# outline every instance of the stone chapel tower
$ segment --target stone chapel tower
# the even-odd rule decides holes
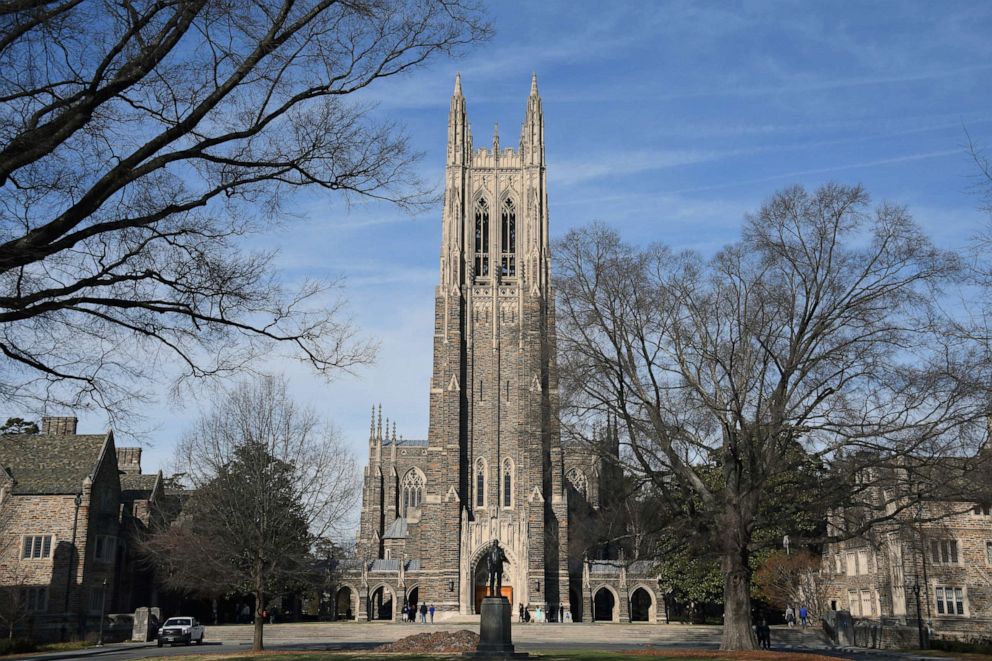
[[[484,553],[491,541],[498,538],[510,562],[504,574],[504,590],[513,603],[545,607],[569,602],[567,501],[558,425],[558,388],[555,361],[554,299],[550,281],[547,200],[542,108],[535,76],[532,80],[518,149],[502,148],[496,134],[490,147],[474,148],[460,80],[457,76],[449,116],[439,280],[435,294],[434,353],[428,440],[400,439],[374,412],[370,425],[369,465],[365,472],[359,543],[363,571],[348,576],[358,617],[395,618],[401,604],[427,600],[448,612],[476,613],[484,591]]]
[[[436,293],[433,379],[431,383],[429,440],[450,455],[449,476],[463,506],[457,540],[461,612],[473,612],[478,596],[479,559],[490,539],[499,538],[511,562],[508,571],[513,603],[552,604],[568,600],[567,517],[558,426],[558,390],[555,360],[554,300],[551,286],[543,112],[535,75],[532,79],[518,149],[501,147],[497,132],[490,147],[474,148],[459,76],[450,104],[439,282]]]

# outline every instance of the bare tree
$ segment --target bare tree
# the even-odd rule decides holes
[[[263,649],[263,618],[259,616],[272,595],[310,582],[314,575],[315,547],[331,536],[340,534],[358,495],[358,473],[353,459],[333,432],[319,422],[313,412],[299,407],[289,398],[284,380],[267,377],[244,383],[219,397],[181,442],[180,459],[194,490],[177,522],[151,536],[144,544],[144,552],[158,568],[158,574],[168,587],[201,594],[246,592],[254,595],[256,611],[253,650]]]
[[[239,238],[281,220],[280,206],[287,192],[306,186],[388,200],[409,208],[432,199],[409,168],[417,157],[396,125],[374,121],[367,105],[348,100],[356,92],[488,36],[489,29],[476,9],[460,0],[250,0],[232,3],[219,0],[33,0],[0,4],[0,398],[30,408],[52,403],[71,408],[99,406],[118,416],[141,393],[146,377],[179,368],[178,380],[232,373],[279,346],[325,375],[368,359],[370,346],[354,341],[352,329],[321,283],[305,282],[294,290],[283,286],[272,269],[272,252],[247,252]]]
[[[758,567],[755,573],[754,582],[759,592],[769,604],[783,610],[790,606],[797,609],[801,606],[807,606],[812,621],[816,621],[825,610],[826,597],[823,583],[820,579],[821,557],[805,549],[792,553],[776,551],[768,555]]]
[[[707,260],[690,253],[675,255],[660,245],[641,250],[623,244],[615,233],[602,227],[573,231],[558,245],[558,337],[565,415],[579,420],[616,414],[633,465],[661,494],[690,495],[699,502],[694,516],[711,532],[724,577],[724,649],[750,649],[756,644],[750,624],[750,556],[760,542],[754,538],[757,512],[781,479],[811,457],[831,462],[843,454],[845,471],[819,483],[816,502],[826,511],[841,504],[858,504],[874,474],[864,467],[905,463],[900,470],[879,471],[877,475],[929,488],[933,461],[973,450],[986,434],[984,391],[956,377],[969,349],[945,334],[936,302],[941,287],[958,274],[958,259],[933,247],[902,208],[885,204],[872,209],[862,188],[828,185],[812,193],[797,187],[780,192],[745,222],[743,238]],[[864,532],[876,520],[913,504],[918,490],[891,489],[892,499],[851,510],[867,514],[838,524],[827,539]],[[717,467],[715,480],[704,474]]]

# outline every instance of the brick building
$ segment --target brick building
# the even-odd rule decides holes
[[[588,591],[589,565],[570,551],[570,525],[577,499],[585,500],[595,509],[605,472],[598,457],[562,450],[558,426],[559,397],[555,355],[555,317],[550,265],[543,108],[535,77],[532,81],[517,149],[502,147],[497,131],[490,147],[474,148],[459,77],[450,104],[439,279],[435,292],[434,347],[428,439],[416,440],[397,437],[396,428],[373,409],[358,542],[359,562],[345,574],[335,598],[338,613],[350,610],[357,619],[395,619],[402,604],[432,603],[445,615],[478,613],[485,582],[484,554],[492,540],[498,539],[509,560],[504,577],[504,594],[511,602],[558,613],[560,605],[580,618],[599,598],[601,619],[622,620],[631,617],[626,584],[635,585],[636,614],[657,617],[658,585],[642,564],[636,582],[626,566],[623,572],[596,571],[597,589]]]
[[[151,597],[151,580],[135,560],[129,535],[149,521],[155,499],[161,495],[162,476],[140,474],[140,448],[116,448],[112,431],[102,434],[77,434],[75,417],[44,417],[40,433],[0,436],[0,616],[14,631],[42,640],[81,636],[98,628],[101,613],[131,612],[137,605],[148,605]]]
[[[940,637],[966,638],[992,635],[992,512],[988,502],[980,503],[952,500],[928,500],[906,506],[906,499],[886,488],[869,487],[870,498],[880,508],[901,509],[890,522],[875,526],[864,536],[825,546],[821,572],[827,609],[848,611],[857,619],[886,624],[916,626],[920,620]],[[989,484],[988,460],[965,469],[947,469],[948,479],[960,472],[968,482]],[[834,525],[844,512],[835,512],[830,523]]]

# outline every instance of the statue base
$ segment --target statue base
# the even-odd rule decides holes
[[[515,652],[511,636],[511,605],[505,597],[485,597],[482,602],[480,624],[480,641],[475,652],[466,653],[465,656],[480,658],[527,658],[529,654]]]

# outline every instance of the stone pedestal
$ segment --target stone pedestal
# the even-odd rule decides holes
[[[474,657],[525,658],[528,653],[515,653],[511,635],[511,605],[505,597],[485,597],[482,602],[480,624],[480,641],[476,652],[467,654]]]

